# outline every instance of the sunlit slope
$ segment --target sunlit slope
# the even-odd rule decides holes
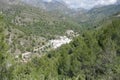
[[[49,53],[48,55],[41,57],[43,58],[36,57],[32,59],[29,63],[18,66],[17,71],[16,70],[16,65],[11,67],[15,68],[10,72],[16,74],[12,75],[14,79],[18,79],[19,78],[24,80],[25,79],[41,79],[40,75],[44,77],[44,79],[51,79],[49,80],[57,79],[59,80],[64,79],[68,80],[68,79],[72,80],[75,79],[79,79],[83,80],[87,79],[96,80],[102,79],[103,80],[110,80],[108,79],[114,80],[118,80],[120,79],[119,75],[120,65],[120,42],[119,43],[120,37],[120,22],[119,24],[120,18],[118,17],[112,17],[111,20],[104,23],[103,24],[101,28],[97,28],[96,30],[87,31],[82,34],[69,44],[65,45],[64,45],[60,48],[54,51],[50,52]],[[17,77],[14,76],[17,75]]]

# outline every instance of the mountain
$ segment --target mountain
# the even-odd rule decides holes
[[[4,4],[5,4],[13,5],[14,3],[14,5],[22,3],[21,2],[21,0],[1,0],[0,2]]]
[[[53,39],[56,37],[54,36],[63,35],[64,35],[67,30],[72,30],[79,33],[80,35],[85,30],[89,29],[93,29],[99,27],[105,20],[103,19],[108,19],[110,15],[112,15],[120,11],[120,5],[112,5],[101,7],[94,8],[88,11],[80,8],[76,9],[70,9],[63,3],[58,2],[60,1],[54,1],[50,3],[41,1],[39,0],[40,2],[32,2],[31,0],[31,3],[37,3],[41,6],[40,4],[44,4],[45,8],[34,7],[28,4],[21,2],[18,3],[18,0],[13,0],[12,2],[9,0],[3,0],[5,1],[1,1],[0,5],[2,5],[0,8],[1,12],[4,16],[6,21],[9,26],[7,27],[9,27],[7,32],[11,31],[11,33],[7,34],[8,38],[7,40],[10,45],[12,49],[13,50],[9,50],[11,54],[12,53],[24,53],[28,51],[28,46],[30,50],[31,46],[32,47],[31,45],[34,45],[34,47],[39,46],[37,43],[46,43],[48,40]],[[20,35],[22,36],[21,41],[21,43],[27,43],[23,45],[25,46],[17,46],[19,41],[19,39],[17,39]],[[12,36],[13,43],[12,42],[11,44],[9,38]],[[39,37],[39,39],[34,39],[37,37]],[[41,41],[41,39],[43,39],[46,41]],[[12,43],[16,44],[17,45],[12,45],[14,44]],[[32,38],[32,40],[29,39]],[[27,38],[28,40],[25,39]],[[12,3],[14,4],[11,4]],[[18,34],[15,34],[16,33]],[[15,37],[17,38],[14,38]],[[28,44],[29,43],[31,44]],[[40,46],[41,48],[41,45]]]
[[[79,23],[85,25],[83,26],[88,26],[93,28],[93,27],[97,26],[96,27],[100,25],[107,19],[114,14],[120,12],[120,4],[114,4],[116,5],[111,5],[99,7],[95,7],[90,10],[87,11],[82,14],[78,12],[79,13],[75,12],[77,13],[73,16],[74,21],[78,22]]]
[[[82,8],[78,8],[74,9],[70,8],[68,5],[61,1],[54,0],[50,2],[46,2],[42,0],[31,1],[27,0],[26,4],[27,3],[30,4],[31,2],[33,6],[35,3],[35,5],[40,7],[44,5],[44,9],[48,11],[50,13],[55,15],[55,16],[57,15],[62,16],[69,19],[71,18],[73,21],[78,23],[79,24],[83,24],[81,25],[86,26],[90,25],[92,27],[97,26],[99,23],[101,21],[114,14],[120,11],[119,5],[120,6],[118,2],[120,1],[117,2],[117,3],[110,5],[105,6],[107,5],[98,5],[93,7],[92,9],[88,10]],[[92,25],[95,24],[97,25]],[[108,14],[107,12],[108,10]],[[98,24],[96,24],[97,22]]]
[[[119,38],[120,32],[120,4],[109,5],[105,6],[96,6],[92,9],[88,10],[81,8],[71,8],[63,2],[59,2],[59,0],[48,2],[41,0],[23,0],[25,1],[17,0],[0,0],[0,80],[120,80],[120,50],[120,36]],[[53,48],[55,44],[56,47],[60,45],[62,46]],[[63,43],[67,43],[62,45],[61,45],[63,41]]]
[[[103,20],[104,21],[106,19],[107,19],[114,14],[120,12],[120,4],[118,5],[114,4],[116,5],[111,5],[98,8],[95,8],[89,11],[88,14],[90,14],[90,20],[93,21],[93,24],[98,23],[101,21]],[[101,22],[101,23],[102,23],[102,22]]]
[[[117,13],[109,18],[109,20],[107,20],[101,24],[101,27],[95,29],[89,30],[87,30],[73,40],[71,43],[64,45],[61,47],[51,51],[47,54],[43,56],[35,56],[28,62],[24,63],[19,59],[23,56],[19,56],[19,58],[17,61],[16,57],[14,60],[13,56],[11,56],[5,52],[6,46],[5,48],[4,37],[5,39],[4,35],[1,34],[4,34],[0,32],[0,37],[3,36],[3,39],[1,39],[0,40],[0,42],[2,46],[0,52],[0,57],[1,65],[0,63],[1,68],[0,71],[4,73],[0,73],[0,76],[2,80],[8,79],[11,80],[19,80],[17,79],[24,80],[30,80],[30,79],[34,80],[34,79],[38,80],[42,79],[44,80],[48,80],[46,79],[52,80],[56,79],[60,80],[64,79],[69,80],[78,80],[76,79],[83,80],[87,79],[90,80],[99,80],[97,79],[107,80],[111,79],[112,80],[119,80],[120,78],[119,74],[120,74],[119,70],[120,70],[120,44],[119,39],[120,41],[120,36],[119,38],[120,32],[120,25],[119,20],[120,22],[120,16],[118,16],[120,13]],[[4,23],[2,24],[0,24],[0,27],[3,27],[4,29],[3,24],[7,22],[5,21],[4,20],[4,16],[1,15],[0,19],[0,23]],[[6,29],[5,27],[4,31]]]
[[[0,5],[3,5],[0,9],[1,10],[0,14],[4,16],[4,20],[6,25],[5,36],[6,42],[7,42],[9,47],[8,52],[14,55],[15,56],[17,56],[27,52],[33,52],[34,48],[38,47],[42,47],[44,45],[48,42],[48,40],[56,38],[54,37],[57,36],[61,36],[65,34],[66,30],[71,30],[71,29],[77,32],[81,32],[80,28],[82,27],[78,24],[79,23],[74,22],[70,19],[66,19],[62,16],[58,14],[58,15],[55,16],[54,14],[50,13],[47,11],[43,9],[34,7],[23,3],[15,4],[9,4],[9,2],[7,1],[1,1]],[[4,2],[4,5],[3,4]]]
[[[39,0],[29,0],[31,1],[27,0],[24,0],[22,1],[28,4],[30,4],[34,6],[42,8],[47,10],[51,10],[62,9],[67,8],[67,4],[66,6],[65,3],[57,1],[45,2],[47,1]]]

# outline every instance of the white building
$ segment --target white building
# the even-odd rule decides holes
[[[71,43],[69,42],[73,41],[65,36],[60,36],[59,39],[50,40],[50,42],[52,45],[54,49],[55,49],[63,45],[64,44]]]

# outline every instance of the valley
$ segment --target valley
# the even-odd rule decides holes
[[[17,58],[18,60],[20,55],[22,56],[21,60],[24,60],[21,62],[26,62],[30,60],[32,56],[36,56],[35,55],[42,57],[41,56],[47,55],[45,54],[52,50],[55,50],[65,44],[69,44],[73,39],[74,38],[80,35],[78,34],[72,30],[68,30],[64,33],[66,33],[66,36],[58,36],[54,39],[50,40],[47,40],[49,41],[44,44],[45,45],[39,46],[39,44],[36,48],[36,46],[32,49],[30,50],[34,50],[32,52],[28,52],[22,53],[20,54],[15,56],[16,60]]]
[[[92,0],[87,2],[82,0],[79,3],[79,0],[74,1],[68,0],[70,1],[64,0],[66,1],[60,0],[49,0],[51,1],[45,0],[0,0],[0,80],[120,80],[120,49],[120,11],[120,7],[119,0],[113,0],[113,3],[111,0],[100,2],[102,1],[94,1]]]

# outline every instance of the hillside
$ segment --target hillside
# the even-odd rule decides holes
[[[120,3],[115,3],[111,5],[102,6],[100,5],[96,6],[89,10],[84,9],[80,8],[73,9],[67,4],[63,1],[59,0],[53,0],[52,2],[40,0],[25,0],[26,2],[23,0],[0,0],[0,80],[120,80],[120,50],[120,11]],[[73,4],[72,6],[76,7]]]
[[[34,47],[39,46],[43,46],[43,44],[45,44],[47,40],[43,37],[39,36],[36,36],[32,34],[28,35],[19,29],[15,27],[19,27],[18,26],[11,24],[7,21],[6,20],[4,15],[2,14],[0,14],[0,15],[2,18],[0,21],[1,22],[3,23],[0,25],[2,29],[0,30],[4,33],[1,34],[3,34],[5,38],[4,40],[6,44],[7,42],[7,46],[8,46],[6,50],[6,51],[12,55],[14,57],[22,54],[23,53],[28,52],[32,52],[34,48]]]
[[[8,5],[7,1],[6,3],[4,2],[5,5],[3,6],[7,6],[9,7],[4,7],[1,9],[4,14],[6,15],[6,19],[8,19],[10,23],[11,23],[18,26],[17,28],[21,30],[25,33],[28,34],[32,34],[43,37],[48,38],[46,39],[54,38],[55,35],[53,34],[59,35],[63,35],[66,30],[73,30],[76,32],[83,32],[83,30],[92,28],[97,27],[98,27],[110,16],[120,11],[119,4],[117,5],[112,5],[95,8],[92,9],[87,11],[88,10],[80,9],[76,10],[70,9],[65,6],[65,4],[57,2],[57,1],[50,3],[45,2],[40,3],[41,1],[39,2],[38,6],[42,6],[42,3],[46,8],[47,6],[49,7],[45,9],[41,7],[40,8],[32,6],[31,5],[23,3],[19,3],[18,5],[14,4]],[[59,5],[59,8],[55,7],[55,6]],[[51,8],[50,9],[52,10],[45,10],[47,9]],[[52,9],[52,8],[56,8],[57,9]],[[31,0],[31,2],[30,4],[33,2]],[[36,0],[35,3],[37,4]],[[57,5],[52,5],[55,4]],[[61,9],[63,10],[60,10]]]
[[[4,23],[6,24],[4,28],[5,28],[5,32],[4,33],[6,37],[6,42],[8,43],[9,47],[8,53],[9,52],[15,56],[17,56],[24,53],[29,52],[33,52],[35,47],[41,47],[46,44],[47,44],[48,40],[54,39],[57,36],[61,36],[65,35],[66,30],[73,30],[77,32],[81,32],[80,28],[82,27],[80,25],[76,23],[71,21],[71,20],[59,18],[59,16],[55,16],[50,13],[47,12],[42,9],[38,8],[25,4],[20,3],[18,4],[8,4],[7,0],[3,1],[2,0],[0,4],[4,6],[3,7],[0,7],[1,13],[0,13],[4,18]],[[4,2],[4,5],[3,4]]]
[[[9,22],[18,26],[17,28],[22,30],[24,32],[28,34],[29,34],[33,33],[32,34],[41,36],[47,38],[49,38],[51,35],[54,36],[54,34],[62,35],[65,31],[70,29],[80,32],[79,29],[81,29],[81,25],[77,23],[72,21],[72,20],[67,19],[63,17],[58,14],[59,15],[54,16],[54,14],[49,13],[42,9],[36,8],[37,7],[32,7],[28,5],[12,5],[11,7],[10,5],[8,9],[3,9],[3,13],[6,15],[6,19],[9,19]],[[59,30],[62,32],[57,31]]]
[[[82,13],[78,12],[75,13],[73,17],[72,15],[73,20],[79,23],[84,27],[86,28],[90,28],[99,27],[103,22],[104,24],[104,20],[105,22],[108,18],[116,13],[120,12],[120,4],[116,5],[112,5],[99,7],[95,7],[87,11]]]
[[[70,44],[64,45],[60,48],[57,49],[57,50],[49,52],[50,53],[40,58],[38,57],[33,58],[31,61],[25,64],[23,64],[16,62],[12,62],[12,64],[9,68],[9,71],[5,74],[3,74],[8,76],[5,78],[9,78],[9,80],[20,79],[24,80],[28,79],[27,80],[33,79],[31,80],[37,79],[37,80],[41,79],[45,80],[49,79],[50,80],[56,79],[61,80],[65,79],[68,80],[76,79],[77,80],[101,80],[118,80],[120,79],[119,74],[120,67],[119,63],[120,59],[119,55],[120,49],[119,45],[120,45],[119,41],[120,37],[119,38],[120,32],[119,33],[120,27],[120,22],[119,24],[120,18],[115,16],[110,20],[106,22],[101,25],[101,28],[97,28],[94,30],[87,31],[82,34],[78,37],[75,38]],[[9,74],[8,72],[12,73],[13,74]]]

